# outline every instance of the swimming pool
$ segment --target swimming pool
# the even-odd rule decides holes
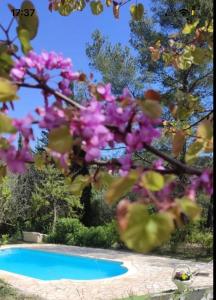
[[[30,277],[42,280],[56,280],[63,279],[86,280],[91,280],[108,278],[124,274],[129,270],[125,267],[124,267],[122,262],[119,262],[102,259],[98,259],[80,256],[69,255],[44,251],[21,248],[12,248],[0,250],[0,270],[2,270]]]

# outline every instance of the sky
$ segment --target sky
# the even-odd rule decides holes
[[[94,31],[98,29],[114,43],[120,42],[123,45],[128,45],[130,35],[129,20],[131,19],[129,10],[130,4],[127,4],[122,7],[120,11],[120,19],[115,19],[112,13],[112,8],[105,8],[104,12],[98,16],[93,16],[88,5],[82,12],[75,12],[68,16],[62,16],[55,12],[51,13],[48,9],[48,0],[32,0],[37,10],[39,18],[39,28],[37,36],[31,43],[35,51],[39,53],[43,50],[52,51],[52,50],[72,59],[74,70],[82,71],[89,74],[90,70],[88,64],[88,59],[85,53],[86,43],[91,41],[91,36]],[[40,91],[21,88],[18,94],[20,98],[15,104],[15,111],[9,113],[10,115],[18,118],[23,117],[28,113],[33,111],[35,106],[42,104],[42,99]],[[0,0],[0,21],[6,28],[11,18],[11,13],[7,6],[8,3],[12,4],[15,8],[19,8],[22,1],[18,0]],[[145,0],[144,7],[145,7],[145,11],[150,12],[150,0]],[[3,33],[0,31],[0,39],[4,39]],[[19,40],[15,41],[19,46]],[[35,134],[38,135],[38,129]],[[14,38],[15,31],[12,35]],[[16,27],[14,23],[14,31]]]

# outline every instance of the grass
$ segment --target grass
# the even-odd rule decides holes
[[[31,296],[26,296],[21,293],[12,287],[11,286],[0,279],[0,300],[42,300],[42,299],[37,297]]]

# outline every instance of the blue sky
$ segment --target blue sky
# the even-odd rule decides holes
[[[129,10],[130,4],[127,4],[122,7],[120,13],[120,17],[118,20],[113,17],[112,8],[105,8],[104,12],[101,15],[97,16],[92,15],[88,6],[81,12],[76,12],[66,17],[61,16],[56,12],[51,13],[48,9],[48,0],[32,0],[37,9],[40,23],[37,37],[32,41],[32,45],[35,51],[39,53],[43,50],[61,52],[65,57],[69,57],[73,60],[74,70],[82,70],[88,74],[90,71],[88,65],[88,60],[85,53],[86,43],[91,41],[91,34],[97,29],[98,29],[109,38],[112,43],[120,42],[124,45],[128,45],[130,30],[129,26],[130,14]],[[28,112],[32,112],[34,108],[42,103],[42,99],[39,90],[22,89],[19,93],[20,99],[15,103],[16,110],[10,113],[11,116],[21,117],[25,116]],[[8,3],[12,4],[15,8],[19,8],[22,1],[16,0],[0,0],[0,17],[1,23],[6,27],[11,18],[11,14],[7,6]],[[144,2],[146,12],[150,12],[150,0]],[[2,32],[0,32],[0,39],[4,39]],[[18,45],[20,41],[16,41]]]

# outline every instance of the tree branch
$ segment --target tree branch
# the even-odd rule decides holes
[[[135,155],[142,160],[148,163],[149,164],[151,164],[151,162],[150,162],[136,152],[135,151]]]
[[[184,128],[185,131],[197,125],[205,119],[207,118],[208,120],[208,118],[213,112],[213,111],[212,109],[209,113],[194,123],[185,129]]]
[[[195,88],[197,83],[202,80],[209,76],[210,75],[212,75],[212,71],[209,72],[201,77],[194,81],[189,89],[189,92],[192,92]]]
[[[70,98],[66,96],[60,92],[56,91],[43,82],[42,81],[38,76],[28,70],[27,69],[27,74],[38,82],[38,85],[33,85],[26,83],[16,83],[20,86],[31,88],[38,88],[43,90],[49,93],[58,98],[60,98],[66,102],[67,103],[79,109],[83,109],[82,110],[86,109],[86,108]],[[17,59],[21,59],[15,54],[12,55]]]
[[[152,146],[150,145],[145,144],[144,147],[146,150],[152,153],[168,162],[175,167],[175,171],[176,171],[179,173],[185,173],[191,175],[196,175],[200,176],[202,174],[202,170],[191,167],[188,166],[179,161],[164,153],[163,153]]]

